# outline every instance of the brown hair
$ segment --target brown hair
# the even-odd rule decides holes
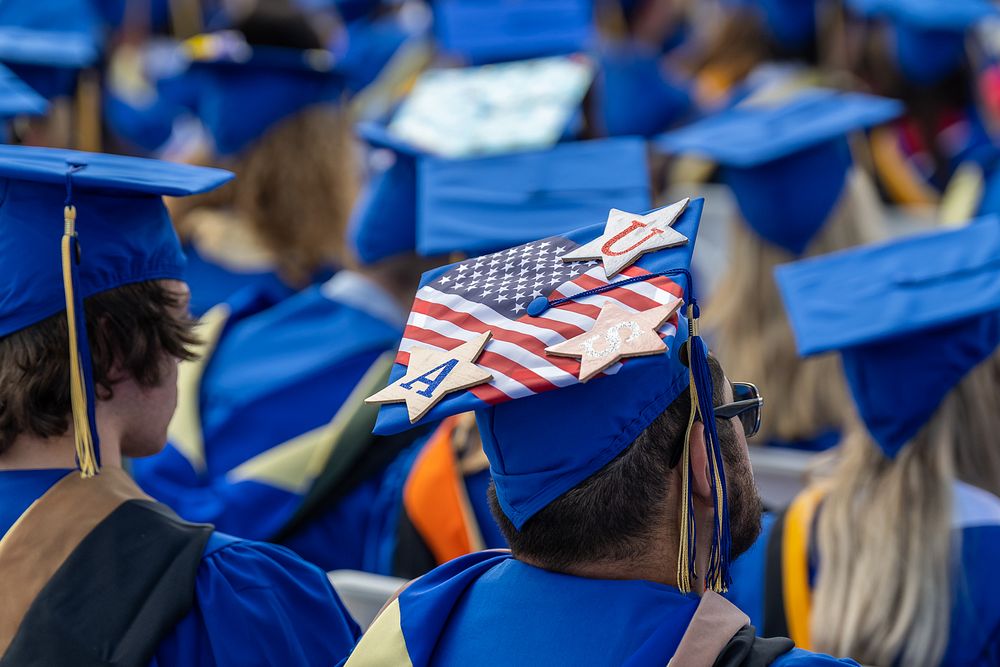
[[[850,406],[836,355],[828,355],[803,360],[798,357],[793,336],[773,275],[775,266],[796,259],[792,254],[765,241],[751,231],[745,221],[739,220],[733,224],[729,240],[728,268],[713,296],[711,307],[705,311],[704,327],[711,332],[714,352],[734,379],[748,378],[758,385],[769,403],[781,408],[769,412],[755,441],[763,443],[771,439],[791,441],[813,438],[825,431],[839,429]],[[818,255],[876,240],[879,235],[880,212],[874,187],[862,172],[854,169],[849,175],[840,200],[821,231],[807,249],[806,255]]]
[[[334,105],[325,104],[308,108],[281,121],[261,136],[235,164],[212,164],[235,170],[236,180],[208,194],[171,201],[171,211],[179,236],[187,242],[194,234],[195,211],[209,209],[231,209],[249,228],[254,237],[271,257],[280,277],[294,287],[304,287],[321,268],[346,264],[347,253],[344,244],[348,216],[357,190],[357,176],[353,161],[347,113]]]
[[[165,356],[185,361],[192,357],[189,347],[196,342],[192,331],[193,319],[178,316],[179,298],[161,281],[151,281],[122,286],[85,299],[88,337],[92,354],[95,387],[99,400],[111,399],[116,378],[111,375],[116,365],[143,386],[152,387],[160,383]],[[18,435],[26,433],[45,438],[62,435],[69,429],[70,395],[67,322],[65,314],[61,313],[0,339],[0,454],[9,448]]]

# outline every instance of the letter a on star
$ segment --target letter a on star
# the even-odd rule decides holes
[[[606,277],[610,279],[632,264],[643,254],[654,251],[687,243],[688,238],[670,227],[685,209],[691,199],[685,199],[646,215],[638,215],[615,209],[610,211],[604,233],[595,239],[561,256],[564,262],[600,260],[604,266]]]
[[[405,402],[410,422],[414,423],[422,417],[447,394],[484,383],[492,379],[492,374],[474,363],[491,337],[490,332],[486,332],[450,351],[442,351],[419,347],[411,348],[406,375],[375,394],[365,399],[365,403],[382,403]]]

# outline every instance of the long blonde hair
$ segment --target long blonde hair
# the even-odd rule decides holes
[[[728,268],[712,298],[711,307],[705,310],[705,327],[710,333],[713,350],[731,377],[752,379],[760,388],[768,403],[778,408],[769,411],[756,440],[762,444],[772,439],[791,441],[808,439],[840,427],[849,409],[849,402],[835,354],[803,360],[798,357],[793,336],[773,275],[775,266],[796,259],[792,254],[761,239],[741,219],[730,230]],[[807,249],[806,256],[822,254],[876,240],[880,235],[881,213],[873,185],[863,172],[854,168],[849,175],[840,199],[823,228]]]
[[[215,192],[176,203],[170,208],[179,234],[184,241],[194,236],[191,226],[198,217],[191,214],[200,209],[230,210],[244,223],[263,249],[272,257],[275,269],[284,281],[294,287],[304,287],[321,268],[346,264],[348,260],[344,239],[347,221],[357,190],[357,176],[347,112],[333,105],[319,105],[305,109],[280,122],[261,136],[235,164],[225,166],[236,172],[236,180]]]
[[[814,592],[811,625],[812,648],[873,665],[931,666],[939,664],[947,645],[952,597],[951,572],[957,537],[952,530],[953,489],[956,478],[1000,495],[1000,453],[994,443],[1000,428],[1000,412],[995,403],[1000,390],[1000,353],[996,353],[972,371],[948,394],[924,428],[892,459],[886,458],[860,423],[856,423],[843,443],[840,463],[830,479],[818,482],[826,488],[816,532],[820,568]]]

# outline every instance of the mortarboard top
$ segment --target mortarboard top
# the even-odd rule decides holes
[[[73,409],[77,439],[90,435],[93,445],[78,445],[78,456],[84,473],[96,473],[96,427],[93,416],[93,389],[89,371],[90,357],[83,314],[83,298],[127,284],[158,279],[183,279],[184,257],[161,196],[186,196],[210,190],[233,177],[227,171],[120,156],[21,146],[0,146],[0,187],[4,192],[0,205],[0,256],[4,263],[4,280],[0,288],[0,337],[12,334],[72,307],[69,316],[71,366],[73,370]]]
[[[704,200],[684,201],[643,215],[612,210],[607,221],[436,269],[423,275],[388,387],[368,400],[382,403],[374,432],[386,435],[466,411],[475,411],[501,508],[518,529],[544,507],[595,473],[616,457],[678,397],[694,384],[710,448],[710,463],[717,490],[716,531],[705,581],[718,591],[727,582],[728,540],[724,473],[712,405],[712,389],[704,343],[697,334],[696,308],[689,270]],[[615,258],[648,244],[653,246],[622,272],[609,274],[603,261],[563,261],[569,255],[587,255],[596,246],[610,264]],[[651,335],[660,349],[619,361],[620,346]],[[684,550],[678,559],[682,574],[693,576],[691,554]],[[695,320],[671,316],[683,298]],[[693,517],[681,518],[682,544],[686,542]],[[681,346],[690,343],[691,369],[682,361]],[[628,225],[632,234],[653,230],[638,240],[618,228]],[[616,331],[623,328],[631,333],[615,344]],[[576,346],[591,352],[567,353],[565,345]],[[616,308],[622,320],[603,319]],[[575,357],[587,356],[591,372]],[[674,238],[670,248],[655,240]],[[594,343],[594,335],[608,344]]]
[[[279,121],[309,106],[335,100],[342,90],[342,75],[336,70],[334,54],[324,49],[299,49],[270,46],[251,46],[238,31],[229,30],[192,37],[182,45],[191,63],[191,75],[197,77],[199,93],[196,108],[198,115],[215,141],[215,149],[220,155],[227,156],[237,154]]]
[[[848,7],[862,17],[887,20],[892,27],[895,55],[900,68],[906,78],[918,84],[933,85],[958,68],[965,57],[964,39],[966,30],[988,17],[1000,14],[1000,8],[987,0],[848,0]]]
[[[0,64],[0,118],[8,118],[21,115],[43,115],[47,110],[49,103],[9,69]]]
[[[593,40],[593,3],[589,0],[484,0],[480,1],[460,0],[437,0],[434,4],[434,28],[439,46],[446,53],[458,56],[473,64],[488,63],[587,51]]]
[[[926,233],[896,241],[840,252],[777,267],[776,276],[800,353],[807,356],[833,350],[840,351],[848,384],[863,422],[886,455],[892,458],[921,429],[954,386],[973,368],[990,356],[1000,342],[1000,219],[990,215],[959,229]]]
[[[870,95],[809,88],[777,104],[740,105],[680,129],[659,136],[654,143],[667,153],[692,153],[713,160],[722,166],[722,177],[733,191],[742,214],[754,231],[764,239],[795,254],[801,254],[821,228],[840,196],[852,160],[846,138],[848,133],[889,121],[903,112],[902,103]]]
[[[90,3],[77,0],[7,0],[0,4],[0,62],[7,65],[41,95],[49,99],[73,92],[77,71],[92,66],[100,55],[100,27],[99,18]]]
[[[650,209],[651,199],[645,142],[638,137],[562,143],[550,149],[467,160],[450,160],[428,157],[418,164],[418,197],[416,247],[420,254],[431,256],[457,251],[475,254],[506,248],[543,236],[556,235],[579,227],[581,222],[601,218],[612,207],[634,212]]]
[[[599,55],[600,71],[594,87],[599,117],[608,136],[642,135],[650,136],[668,129],[692,109],[691,93],[686,83],[675,79],[661,66],[661,53],[638,44],[628,43],[605,47]],[[640,105],[635,102],[639,99],[643,100]]]

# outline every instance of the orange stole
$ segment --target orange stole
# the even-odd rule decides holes
[[[811,650],[810,624],[811,620],[811,590],[808,577],[808,565],[809,541],[813,518],[824,493],[824,489],[814,486],[807,489],[794,499],[787,511],[782,537],[782,561],[783,595],[785,616],[790,637],[798,648]]]
[[[425,542],[438,563],[443,563],[465,554],[483,549],[483,541],[469,501],[461,469],[457,460],[454,443],[455,431],[460,427],[463,416],[459,415],[444,420],[423,447],[415,462],[403,489],[403,505],[410,520]]]

